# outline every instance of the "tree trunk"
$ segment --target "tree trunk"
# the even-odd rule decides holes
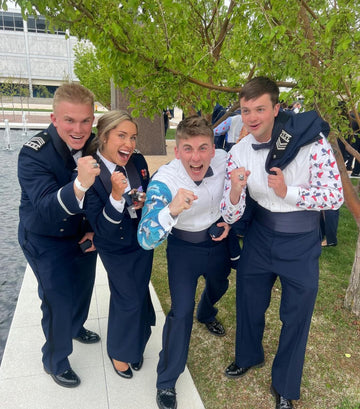
[[[360,234],[359,234],[356,247],[354,263],[353,264],[349,285],[346,292],[344,304],[346,308],[349,308],[356,316],[360,316]]]

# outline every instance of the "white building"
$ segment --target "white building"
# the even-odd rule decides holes
[[[41,16],[37,18],[29,17],[27,21],[23,20],[20,8],[9,1],[7,11],[0,10],[0,83],[9,82],[28,85],[30,97],[37,96],[37,85],[43,85],[52,93],[63,81],[78,81],[73,71],[74,54],[73,49],[78,41],[76,37],[70,36],[68,32],[58,30],[53,33],[49,30],[45,18]]]

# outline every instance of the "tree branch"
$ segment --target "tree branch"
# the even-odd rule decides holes
[[[157,1],[157,3],[159,7],[161,15],[161,18],[163,23],[165,34],[166,47],[169,52],[170,49],[170,40],[168,34],[166,19],[165,20],[164,11],[161,2],[158,0]]]
[[[309,6],[305,0],[299,0],[299,2],[313,18],[317,21],[319,25],[322,29],[323,30],[325,30],[325,28],[320,22],[318,17]]]
[[[225,19],[222,26],[220,30],[219,36],[215,42],[215,46],[213,50],[213,57],[217,62],[220,57],[220,52],[228,31],[231,17],[232,17],[233,10],[235,6],[235,1],[231,0]]]

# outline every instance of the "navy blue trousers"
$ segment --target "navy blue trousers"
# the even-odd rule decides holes
[[[157,381],[157,388],[161,389],[174,387],[179,376],[185,370],[193,322],[193,315],[195,304],[195,296],[198,278],[203,275],[205,279],[205,288],[202,294],[197,310],[197,320],[203,323],[210,322],[216,318],[217,310],[214,305],[223,295],[228,287],[228,276],[230,272],[230,263],[227,239],[218,243],[211,241],[200,244],[191,244],[169,235],[168,239],[167,254],[169,283],[171,299],[171,309],[168,315],[163,329],[162,344],[162,349],[157,369],[158,376]]]
[[[41,300],[42,318],[41,322],[46,341],[42,348],[43,355],[42,360],[45,368],[51,373],[59,375],[71,367],[67,357],[73,352],[72,339],[79,335],[87,318],[94,284],[97,252],[82,254],[76,239],[60,239],[49,237],[44,237],[19,231],[19,241],[26,258],[38,281],[38,293]]]
[[[327,244],[337,244],[337,231],[338,227],[339,215],[340,214],[339,209],[335,210],[328,210],[322,211],[322,216],[320,222],[322,237],[326,239]]]
[[[255,365],[264,361],[264,353],[262,342],[265,324],[265,313],[270,303],[272,290],[275,280],[279,277],[282,288],[280,311],[280,318],[282,326],[278,347],[272,368],[272,382],[276,390],[284,397],[290,399],[299,399],[301,381],[307,341],[314,306],[318,288],[318,279],[319,273],[318,260],[321,253],[320,236],[319,229],[304,234],[289,234],[275,232],[260,224],[254,220],[245,237],[242,253],[238,267],[236,300],[237,314],[236,347],[235,360],[238,367],[246,367]]]
[[[155,324],[155,314],[149,291],[149,282],[151,273],[153,256],[153,251],[146,251],[138,246],[131,251],[121,254],[118,252],[104,252],[99,249],[99,254],[107,272],[110,290],[110,300],[107,337],[107,350],[110,357],[123,362],[136,363],[140,361],[143,355],[146,344],[151,334],[151,326]]]

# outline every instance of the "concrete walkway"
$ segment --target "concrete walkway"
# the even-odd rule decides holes
[[[41,349],[44,339],[40,323],[41,317],[40,303],[37,293],[37,282],[29,266],[27,267],[0,368],[0,407],[6,409],[149,409],[156,409],[156,368],[161,347],[161,333],[165,318],[158,299],[151,286],[151,294],[157,317],[157,321],[145,351],[143,368],[138,372],[134,372],[134,377],[130,380],[121,378],[114,372],[106,351],[106,340],[109,292],[106,273],[99,258],[98,260],[97,275],[89,316],[85,327],[100,334],[102,342],[91,345],[85,345],[74,341],[74,350],[70,357],[72,367],[82,380],[79,387],[72,389],[60,387],[43,370],[41,359]],[[205,409],[187,368],[179,379],[176,386],[178,403],[178,409]]]

